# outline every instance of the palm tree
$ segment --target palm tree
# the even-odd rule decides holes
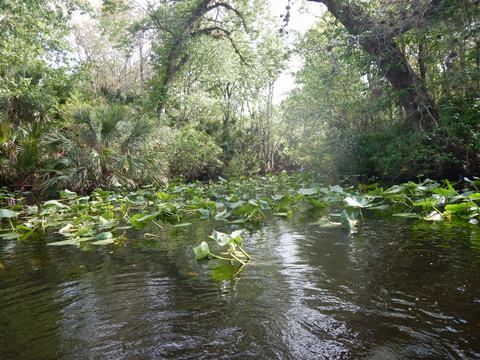
[[[162,174],[161,167],[153,152],[149,151],[147,139],[151,129],[145,121],[129,121],[126,108],[119,105],[109,105],[100,107],[94,110],[81,110],[74,115],[72,127],[62,132],[58,131],[45,137],[44,143],[54,154],[53,159],[49,161],[42,187],[57,190],[64,188],[80,191],[88,191],[97,187],[136,186],[142,183],[150,183],[159,180]]]

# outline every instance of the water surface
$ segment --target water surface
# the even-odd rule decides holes
[[[232,278],[235,269],[220,267],[214,262],[195,262],[191,246],[207,238],[212,229],[229,229],[227,224],[196,221],[191,227],[164,230],[157,239],[145,239],[138,233],[130,233],[126,245],[101,247],[86,251],[71,247],[53,247],[44,245],[53,238],[0,242],[0,262],[5,267],[0,272],[0,359],[154,359],[168,358],[191,359],[212,358],[261,359],[480,359],[480,233],[474,228],[449,228],[445,225],[427,226],[399,219],[370,219],[361,226],[357,234],[351,235],[340,229],[326,229],[314,224],[314,217],[304,215],[291,220],[269,219],[265,225],[251,230],[245,238],[246,247],[254,260]]]

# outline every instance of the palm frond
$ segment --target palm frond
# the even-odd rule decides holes
[[[121,144],[121,151],[126,152],[130,148],[135,146],[149,135],[151,131],[150,125],[144,121],[136,121],[129,134]]]
[[[118,129],[118,124],[126,119],[126,112],[123,106],[113,105],[115,106],[110,106],[104,107],[99,110],[97,114],[97,118],[100,124],[100,136],[103,143],[108,144],[109,141],[114,138]]]

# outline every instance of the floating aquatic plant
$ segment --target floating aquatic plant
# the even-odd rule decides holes
[[[205,240],[199,245],[193,248],[194,253],[197,260],[208,258],[212,258],[222,260],[238,262],[242,265],[245,265],[247,261],[251,259],[250,255],[242,247],[242,235],[243,230],[237,230],[229,234],[216,231],[213,231],[209,238],[213,240],[221,247],[227,249],[220,255],[216,255],[211,252],[208,244]]]
[[[335,227],[342,223],[344,227],[354,231],[369,212],[375,212],[432,223],[446,221],[476,225],[480,220],[480,179],[466,179],[460,184],[427,180],[417,183],[412,181],[385,188],[374,184],[357,187],[325,186],[313,174],[298,174],[237,178],[207,183],[194,182],[189,184],[173,183],[160,189],[147,187],[131,192],[96,190],[85,197],[69,190],[61,191],[59,199],[47,201],[30,206],[25,204],[21,194],[2,190],[0,196],[0,239],[25,239],[37,233],[56,232],[67,239],[55,241],[55,245],[76,245],[83,244],[108,245],[119,242],[123,230],[130,229],[140,231],[154,225],[156,231],[163,231],[165,226],[183,227],[192,226],[189,220],[196,218],[218,222],[231,223],[246,227],[250,224],[261,223],[269,214],[287,219],[302,209],[310,208],[321,212],[322,220],[317,222],[320,227]],[[112,237],[96,238],[107,231]],[[226,240],[218,235],[215,241],[222,243]]]

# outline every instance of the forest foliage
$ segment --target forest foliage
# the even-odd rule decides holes
[[[0,5],[0,183],[14,188],[29,189],[54,194],[66,188],[79,192],[89,192],[97,188],[132,188],[180,177],[187,181],[307,169],[335,176],[354,175],[385,180],[407,180],[420,176],[440,178],[478,175],[480,160],[480,31],[480,8],[475,0],[356,1],[332,0],[304,2],[306,6],[325,6],[325,12],[306,34],[297,34],[293,45],[286,33],[290,16],[304,16],[300,13],[290,14],[291,1],[285,0],[285,11],[281,20],[273,17],[268,2],[253,0],[196,0],[141,2],[137,4],[122,0],[85,1],[75,0],[23,1],[4,0]],[[297,86],[280,104],[274,100],[276,82],[289,66],[291,56],[300,56],[304,63],[296,75]]]

